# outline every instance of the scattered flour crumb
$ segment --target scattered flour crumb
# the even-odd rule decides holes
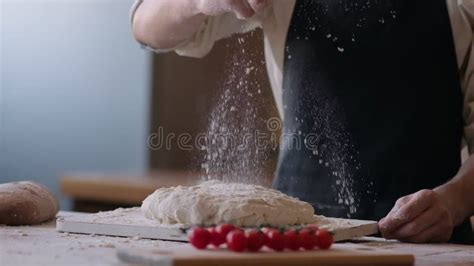
[[[100,247],[109,248],[115,248],[115,245],[114,245],[110,243],[105,243],[107,244],[101,244]]]

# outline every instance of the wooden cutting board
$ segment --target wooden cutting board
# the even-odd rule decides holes
[[[414,264],[414,255],[397,253],[379,249],[364,247],[351,243],[345,243],[343,244],[334,244],[330,250],[300,251],[296,251],[274,252],[267,249],[256,253],[236,253],[221,249],[196,250],[189,245],[185,245],[171,249],[164,248],[127,250],[118,250],[117,254],[120,260],[130,263],[161,266],[224,266],[266,265],[287,266],[330,265],[375,265],[408,266]]]
[[[159,224],[144,217],[139,208],[129,208],[123,209],[121,208],[113,211],[101,212],[94,214],[66,214],[58,217],[56,225],[57,230],[64,232],[102,235],[134,237],[165,240],[182,241],[187,241],[187,238],[184,226],[176,225],[170,226]],[[377,222],[373,221],[355,220],[322,217],[318,216],[319,223],[318,224],[321,228],[325,228],[333,232],[335,241],[348,240],[353,238],[376,234],[378,230]],[[332,225],[337,224],[337,226]]]

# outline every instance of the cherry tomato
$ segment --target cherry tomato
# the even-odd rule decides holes
[[[260,250],[264,245],[266,240],[266,236],[260,231],[258,231],[253,229],[251,230],[246,232],[246,234],[248,245],[247,247],[249,251],[255,252]]]
[[[324,230],[317,230],[315,234],[315,236],[317,240],[317,244],[320,249],[329,249],[333,242],[333,236],[328,232]]]
[[[210,232],[206,229],[199,227],[195,227],[189,232],[188,237],[189,241],[195,248],[200,249],[205,249],[210,242],[211,236]]]
[[[307,225],[303,228],[308,229],[314,231],[314,232],[318,230],[319,229],[317,225],[315,224],[309,224]]]
[[[218,247],[226,242],[226,237],[229,232],[235,229],[234,225],[228,224],[221,224],[216,227],[212,228],[209,229],[209,230],[211,234],[211,244],[216,247]]]
[[[218,232],[225,235],[224,236],[228,235],[227,234],[237,228],[234,225],[230,224],[220,224],[215,228],[217,232]]]
[[[228,233],[226,238],[227,248],[231,250],[236,252],[240,252],[244,251],[247,247],[247,239],[244,232],[242,230],[238,229],[234,229],[234,230]]]
[[[289,230],[285,232],[284,233],[285,243],[285,247],[288,249],[293,250],[295,251],[300,249],[301,245],[300,240],[300,238],[297,233],[293,230]]]
[[[225,243],[225,237],[223,242],[221,237],[219,233],[216,231],[215,227],[210,227],[212,228],[208,228],[208,230],[211,236],[210,240],[210,244],[217,248],[222,244]]]
[[[317,243],[317,240],[313,231],[311,230],[306,229],[302,229],[299,233],[299,237],[301,242],[301,245],[304,249],[309,250],[310,250],[314,249]]]
[[[266,242],[266,246],[276,251],[282,251],[285,247],[285,239],[283,235],[278,230],[274,229],[269,229],[266,234],[267,238]]]

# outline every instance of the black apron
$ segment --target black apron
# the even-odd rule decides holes
[[[299,0],[296,4],[287,37],[283,78],[283,98],[284,120],[280,155],[274,188],[311,203],[315,207],[316,213],[328,216],[378,220],[388,213],[398,198],[426,188],[432,189],[454,177],[461,165],[460,152],[463,127],[462,112],[463,101],[453,40],[446,0]]]

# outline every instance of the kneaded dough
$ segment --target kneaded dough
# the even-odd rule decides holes
[[[278,191],[261,186],[235,183],[225,183],[213,180],[189,187],[181,186],[166,188],[160,188],[146,198],[141,207],[142,211],[146,218],[153,219],[162,224],[205,225],[210,225],[224,223],[230,223],[237,226],[257,226],[261,225],[282,226],[300,224],[306,224],[315,222],[314,209],[309,203],[301,201]]]

